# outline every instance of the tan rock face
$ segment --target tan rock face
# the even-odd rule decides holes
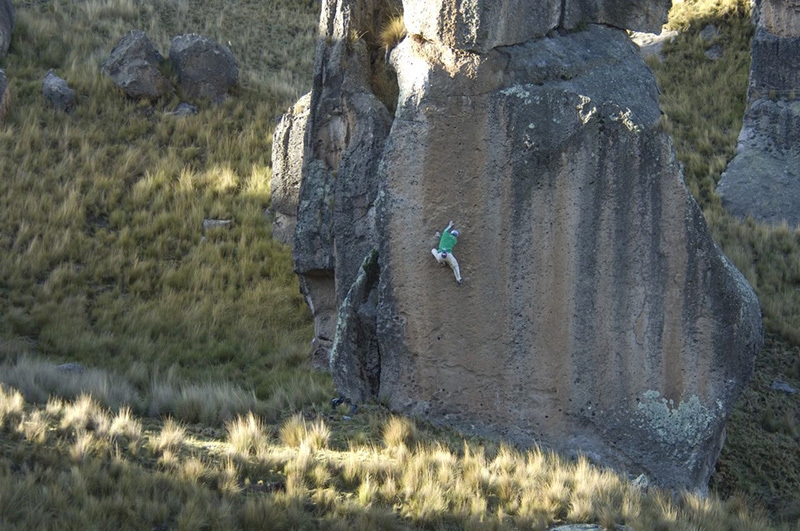
[[[378,319],[381,362],[380,394],[396,409],[422,415],[463,429],[526,443],[541,442],[564,451],[583,450],[601,462],[648,474],[664,485],[698,488],[708,480],[721,445],[724,422],[750,371],[761,340],[760,312],[753,292],[712,241],[699,209],[684,186],[669,138],[658,130],[659,113],[655,81],[621,31],[593,27],[569,36],[536,41],[484,55],[478,65],[466,55],[462,60],[434,45],[407,40],[393,54],[403,97],[384,155],[385,181],[382,206],[381,285]],[[455,251],[465,281],[462,287],[430,257],[433,235],[452,218],[461,234]]]

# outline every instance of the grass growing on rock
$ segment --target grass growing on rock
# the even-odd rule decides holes
[[[788,228],[771,229],[726,218],[712,190],[733,150],[743,114],[750,27],[743,1],[687,1],[676,5],[672,22],[685,31],[665,52],[665,63],[653,65],[661,82],[666,127],[674,136],[690,189],[696,194],[718,239],[758,290],[772,336],[753,381],[730,423],[728,440],[708,498],[641,490],[615,474],[591,466],[583,459],[569,462],[536,448],[522,451],[390,415],[379,405],[366,405],[354,416],[347,407],[330,408],[331,379],[305,368],[312,326],[285,248],[271,241],[268,216],[271,136],[276,117],[309,87],[319,6],[312,0],[154,0],[17,0],[17,25],[9,55],[0,64],[9,76],[13,103],[0,130],[0,505],[0,528],[236,528],[361,529],[451,528],[544,529],[561,522],[587,522],[638,529],[790,529],[797,520],[796,476],[798,403],[795,398],[764,391],[776,376],[800,386],[800,363],[794,303],[797,233]],[[166,56],[172,35],[195,31],[231,46],[240,63],[242,85],[230,101],[181,119],[171,115],[180,93],[154,103],[129,101],[100,72],[100,66],[121,35],[142,28]],[[51,67],[79,93],[75,113],[55,113],[41,99],[41,79]],[[705,60],[698,31],[709,20],[720,26],[727,53],[716,64]],[[228,228],[202,228],[203,219],[232,219]],[[57,367],[66,361],[83,364],[83,373]]]

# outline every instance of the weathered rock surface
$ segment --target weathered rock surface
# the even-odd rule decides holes
[[[657,127],[660,114],[655,80],[623,32],[592,25],[587,31],[535,41],[478,57],[407,39],[392,55],[400,83],[400,104],[384,157],[380,298],[378,317],[381,364],[380,394],[396,409],[418,414],[466,429],[527,443],[543,442],[560,450],[581,449],[598,461],[650,476],[663,485],[698,488],[707,483],[720,449],[726,418],[752,370],[753,358],[762,342],[760,311],[753,291],[713,242],[700,211],[683,184],[671,142]],[[462,231],[457,254],[466,283],[460,288],[430,259],[431,233],[453,217]]]
[[[580,450],[599,462],[651,477],[657,485],[704,489],[721,447],[725,422],[750,373],[763,336],[756,295],[714,243],[698,207],[685,187],[670,139],[661,130],[656,81],[623,30],[590,24],[585,29],[538,38],[499,29],[497,6],[510,6],[511,2],[460,4],[436,11],[445,2],[404,2],[409,36],[390,53],[399,95],[393,122],[382,100],[374,96],[377,51],[367,42],[351,39],[382,18],[374,1],[328,0],[323,6],[320,41],[306,129],[293,252],[295,268],[315,319],[317,344],[333,339],[330,368],[340,392],[353,402],[381,396],[393,408],[473,432],[526,444],[539,443],[569,453]],[[456,252],[465,281],[461,287],[430,256],[434,235],[452,218],[461,232]],[[379,271],[371,274],[361,264],[375,246],[379,251]],[[615,8],[629,7],[628,17],[650,17],[640,4],[619,2]],[[450,18],[426,18],[419,13],[429,8]],[[486,32],[463,29],[467,19]]]
[[[230,90],[238,84],[238,63],[232,51],[226,46],[220,44],[211,39],[195,34],[174,36],[170,47],[169,56],[175,67],[184,96],[191,99],[205,99],[217,103],[223,101],[227,96]]]
[[[73,112],[75,105],[75,91],[69,87],[65,80],[57,76],[53,70],[49,70],[43,80],[43,86],[42,90],[44,98],[49,101],[55,109],[65,112]]]
[[[7,77],[4,70],[0,69],[0,124],[2,124],[8,110],[10,103],[10,92],[8,86],[8,82]]]
[[[379,190],[378,167],[392,120],[385,103],[373,93],[373,84],[396,85],[385,66],[385,49],[366,39],[353,39],[352,35],[364,35],[401,6],[399,1],[363,0],[343,0],[338,6],[334,0],[323,3],[320,25],[322,37],[317,44],[314,85],[311,94],[301,99],[283,119],[273,138],[273,210],[275,217],[273,232],[280,240],[292,242],[295,270],[300,276],[300,285],[314,316],[313,360],[315,365],[328,369],[330,352],[335,331],[338,308],[354,281],[364,258],[377,244],[375,201]]]
[[[748,102],[735,156],[724,173],[717,189],[725,208],[737,217],[743,218],[749,216],[766,223],[779,224],[784,221],[793,226],[800,224],[800,99],[800,5],[776,0],[759,0],[755,7],[756,31],[753,40]]]
[[[6,57],[10,44],[12,35],[15,25],[15,10],[11,0],[0,0],[0,58]]]
[[[198,112],[198,108],[195,106],[185,102],[182,102],[177,105],[175,109],[171,114],[175,116],[185,116],[196,115]]]
[[[550,31],[557,28],[570,30],[592,23],[601,23],[629,30],[658,32],[666,21],[671,0],[659,0],[651,2],[620,0],[550,0],[535,2],[524,0],[407,0],[403,3],[405,24],[410,34],[420,35],[426,40],[440,42],[451,48],[484,52],[496,47],[517,44],[546,35]]]
[[[631,33],[630,37],[633,42],[639,46],[640,54],[643,58],[654,56],[658,58],[659,61],[663,61],[663,57],[662,53],[665,42],[671,42],[677,37],[678,33],[676,30],[666,30],[658,34],[645,32],[635,32]]]
[[[113,49],[102,67],[102,72],[107,75],[131,98],[141,98],[156,99],[173,90],[172,83],[160,73],[159,67],[164,60],[163,56],[159,53],[143,31],[135,30],[125,35]]]
[[[307,93],[284,113],[273,135],[272,160],[271,206],[274,217],[271,237],[285,244],[292,244],[296,227],[298,201],[302,170],[306,126],[309,116],[311,93]]]

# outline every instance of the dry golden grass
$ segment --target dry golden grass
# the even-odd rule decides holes
[[[270,441],[270,433],[265,423],[250,411],[245,417],[241,416],[226,425],[226,429],[229,443],[236,454],[245,457],[250,455],[261,456],[265,455]]]
[[[537,448],[523,452],[504,446],[495,449],[462,440],[457,450],[440,443],[419,443],[405,454],[392,447],[363,446],[358,450],[310,445],[312,431],[336,431],[348,427],[342,418],[321,430],[321,420],[290,419],[283,425],[291,427],[290,445],[264,436],[264,430],[255,417],[245,416],[229,424],[227,440],[210,441],[170,419],[141,430],[142,420],[126,410],[118,415],[107,432],[86,430],[93,406],[84,399],[36,408],[20,402],[4,389],[1,404],[15,412],[17,421],[2,428],[8,436],[0,447],[0,522],[22,527],[123,526],[140,521],[151,527],[167,521],[200,527],[249,528],[268,517],[270,522],[283,522],[287,527],[354,526],[364,529],[442,528],[546,529],[561,522],[597,522],[608,528],[623,524],[635,529],[776,529],[738,497],[727,502],[686,494],[678,498],[654,489],[644,492],[614,473],[595,467],[583,458],[570,462]],[[117,443],[123,430],[130,437],[141,437],[152,458]],[[55,435],[67,416],[73,420],[73,433],[68,438]],[[48,462],[49,466],[24,468],[10,475],[12,465],[21,462]],[[45,504],[55,512],[44,515],[30,508]],[[116,504],[123,497],[126,509],[120,513]],[[417,428],[425,438],[427,428]],[[269,454],[268,466],[262,457]]]
[[[379,41],[387,53],[397,45],[407,34],[406,28],[404,23],[404,19],[402,15],[398,15],[391,18],[384,23],[379,34]]]

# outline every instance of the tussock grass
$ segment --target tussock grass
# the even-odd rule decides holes
[[[270,433],[263,421],[251,412],[245,417],[240,417],[226,425],[226,429],[229,443],[236,454],[246,456],[252,455],[261,456],[265,454],[270,442]]]
[[[15,389],[6,388],[6,386],[0,384],[0,428],[4,428],[6,425],[10,425],[19,419],[23,411],[24,404],[24,400],[21,394]]]
[[[384,425],[382,434],[384,443],[387,448],[410,447],[416,442],[417,436],[417,430],[414,421],[408,418],[396,416],[392,416]]]
[[[403,454],[389,447],[363,446],[358,450],[309,444],[311,426],[322,426],[321,419],[289,419],[284,425],[301,434],[287,444],[265,436],[266,429],[255,416],[244,416],[229,424],[227,441],[212,441],[169,418],[141,430],[142,420],[128,410],[118,414],[107,431],[86,429],[85,413],[72,422],[72,436],[57,435],[72,407],[89,412],[95,408],[83,397],[72,403],[14,407],[18,421],[3,428],[14,437],[0,440],[0,518],[5,527],[110,527],[131,525],[162,526],[167,523],[235,529],[269,524],[305,528],[354,526],[365,529],[450,528],[546,529],[563,522],[599,523],[608,528],[623,524],[635,529],[776,529],[739,497],[724,503],[713,496],[703,498],[688,494],[677,497],[653,488],[644,492],[612,472],[592,466],[584,457],[571,462],[535,447],[524,452],[502,445],[496,448],[461,439],[459,447],[421,441]],[[143,449],[117,444],[120,429],[143,439]],[[346,429],[347,421],[334,417],[327,431]],[[428,439],[427,427],[417,427],[422,441]],[[27,466],[35,461],[49,466]],[[34,507],[49,507],[45,513]]]
[[[116,378],[109,372],[97,369],[81,371],[60,369],[56,364],[24,356],[14,360],[8,360],[0,364],[0,381],[19,390],[29,401],[43,403],[47,401],[52,394],[68,399],[72,399],[84,394],[90,395],[110,408],[116,409],[125,404],[136,405],[141,401],[135,388],[123,378]]]
[[[286,420],[281,426],[279,432],[279,437],[282,443],[290,447],[302,448],[306,448],[310,450],[319,450],[327,447],[330,440],[331,432],[322,419],[317,419],[309,424],[301,414],[297,414]]]
[[[407,34],[406,28],[404,23],[404,19],[402,15],[399,15],[392,17],[383,24],[379,34],[379,39],[382,46],[383,46],[387,53],[397,45]]]

